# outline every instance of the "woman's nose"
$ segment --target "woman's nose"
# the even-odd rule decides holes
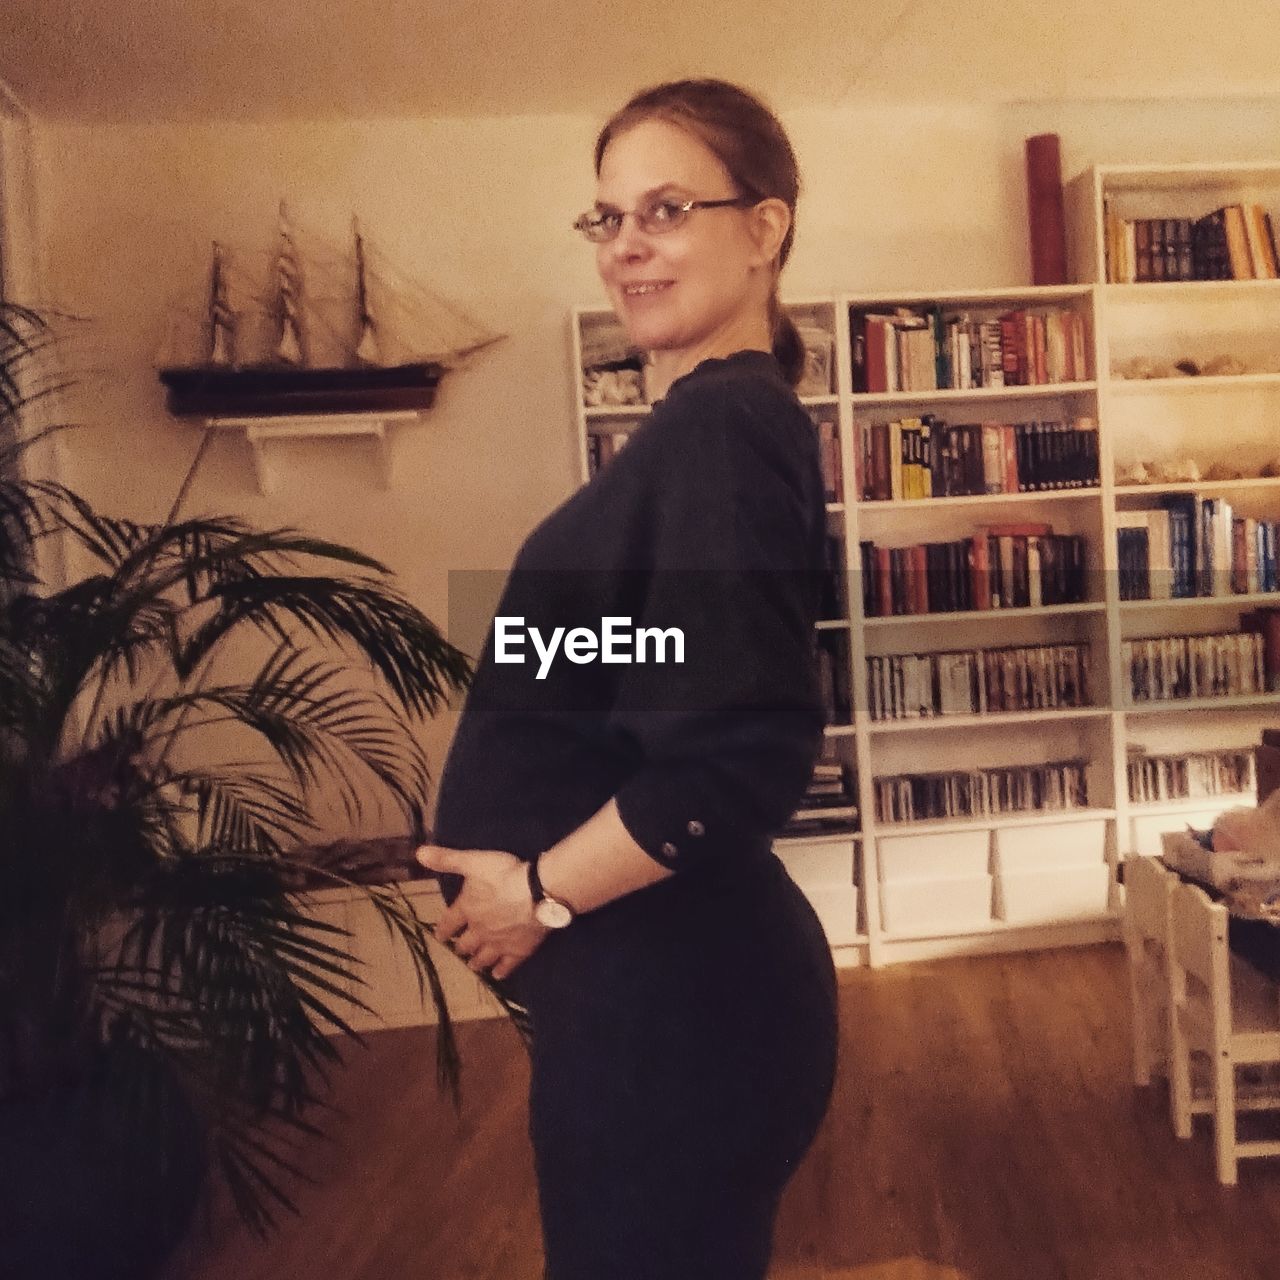
[[[616,257],[625,260],[633,260],[645,256],[650,250],[649,237],[640,227],[635,214],[628,214],[623,217],[618,234],[610,244]]]

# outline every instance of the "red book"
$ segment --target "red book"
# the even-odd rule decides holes
[[[927,547],[922,544],[915,544],[908,549],[909,577],[909,599],[912,613],[929,613],[927,558]]]
[[[818,431],[820,454],[826,501],[831,502],[843,502],[843,489],[839,440],[836,424],[828,419],[818,423]]]
[[[887,373],[890,345],[893,334],[892,324],[885,317],[867,316],[866,321],[865,351],[866,363],[866,389],[868,393],[883,393],[888,390]]]
[[[876,574],[878,591],[877,616],[888,617],[893,616],[892,571],[891,551],[889,547],[877,545],[874,549],[876,560]]]
[[[1032,317],[1032,328],[1033,340],[1031,348],[1034,359],[1034,373],[1031,380],[1038,385],[1048,384],[1047,365],[1047,337],[1045,316],[1037,314]]]
[[[969,543],[968,558],[971,582],[971,607],[976,610],[990,610],[991,604],[990,569],[987,537],[981,533],[970,537]]]
[[[878,423],[870,426],[870,448],[871,464],[869,482],[870,489],[869,496],[874,500],[889,500],[891,496],[891,475],[889,451],[889,427],[887,423]]]

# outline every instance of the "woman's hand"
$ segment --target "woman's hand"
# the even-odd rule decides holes
[[[439,941],[452,944],[454,951],[467,960],[469,967],[477,972],[492,968],[492,978],[504,979],[537,949],[550,930],[535,921],[527,874],[527,864],[508,852],[493,850],[456,850],[425,844],[416,851],[417,861],[430,870],[464,876],[462,891],[436,924],[433,932]]]

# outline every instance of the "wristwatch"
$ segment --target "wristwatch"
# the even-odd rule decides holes
[[[573,908],[564,900],[547,894],[542,884],[538,870],[539,853],[528,864],[528,880],[533,903],[534,920],[545,927],[555,929],[567,927],[573,920],[576,914]]]

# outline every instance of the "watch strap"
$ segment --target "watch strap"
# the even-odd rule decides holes
[[[541,881],[538,865],[541,853],[537,853],[528,863],[527,868],[529,885],[534,906],[547,896]]]
[[[542,884],[538,864],[543,853],[539,852],[527,863],[527,874],[533,904],[535,909],[540,902],[549,899],[558,903],[567,909],[571,915],[576,916],[576,909],[564,899],[557,896],[549,895]]]

